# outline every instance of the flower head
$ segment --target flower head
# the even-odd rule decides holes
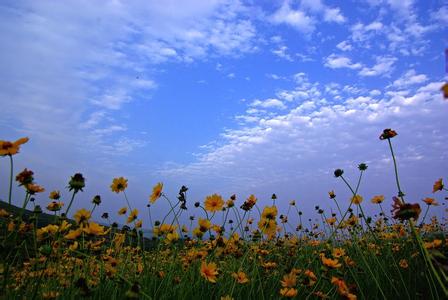
[[[384,129],[382,134],[381,134],[379,138],[381,139],[379,140],[383,140],[392,138],[396,136],[397,135],[396,131],[395,131],[391,129]]]
[[[204,203],[205,209],[210,212],[214,212],[221,211],[224,205],[224,201],[222,197],[218,194],[212,194],[214,195],[207,196]]]
[[[358,205],[363,201],[363,197],[357,194],[355,195],[351,198],[351,202],[356,205]]]
[[[441,177],[440,179],[439,179],[434,183],[433,188],[433,193],[437,192],[438,191],[442,191],[444,187],[443,182]]]
[[[393,197],[394,202],[392,208],[393,218],[396,219],[400,219],[401,221],[408,220],[412,218],[415,220],[417,220],[421,212],[420,204],[414,203],[416,204],[404,203],[398,198],[397,197]]]
[[[255,205],[257,201],[257,199],[252,193],[246,200],[241,207],[241,209],[246,210],[244,211],[249,211]]]
[[[122,207],[118,212],[119,215],[123,215],[126,214],[127,210],[127,207]]]
[[[82,208],[75,213],[74,218],[78,225],[79,224],[85,223],[90,219],[91,215],[90,211],[86,210],[87,209]]]
[[[138,215],[138,211],[137,209],[133,209],[129,215],[127,221],[128,224],[132,222],[136,219]]]
[[[336,197],[335,192],[333,190],[329,192],[328,192],[330,200],[331,199],[337,198]]]
[[[244,284],[249,282],[249,280],[247,276],[244,272],[240,271],[232,273],[232,277],[235,278],[236,281],[241,284]]]
[[[16,181],[20,183],[19,186],[30,184],[34,181],[34,177],[33,176],[34,172],[25,168],[23,171],[16,175]]]
[[[4,156],[9,155],[11,156],[16,154],[19,152],[20,148],[21,145],[26,143],[29,139],[26,137],[18,139],[14,142],[0,140],[0,156]]]
[[[128,180],[123,177],[118,177],[120,178],[114,178],[112,183],[110,187],[113,192],[118,193],[125,191],[125,188],[126,190],[128,183],[127,185]]]
[[[47,209],[50,211],[51,211],[55,212],[60,210],[64,204],[63,202],[52,201],[49,205],[48,203]]]
[[[69,191],[74,191],[74,193],[77,193],[79,191],[83,191],[83,189],[85,186],[85,179],[81,173],[77,173],[72,176],[69,182]]]
[[[334,176],[337,177],[339,177],[343,175],[344,171],[341,169],[336,169],[334,172]]]
[[[202,277],[203,277],[208,281],[214,283],[216,283],[218,272],[217,265],[214,263],[207,263],[204,261],[203,261],[200,268],[200,273]]]
[[[371,199],[371,203],[375,204],[379,204],[383,202],[384,200],[384,196],[382,195],[377,195],[375,196]]]
[[[161,197],[163,188],[163,183],[159,182],[153,187],[152,194],[150,196],[150,202],[153,203],[159,198]]]
[[[426,203],[429,207],[431,205],[433,206],[437,206],[440,204],[433,198],[428,198],[430,197],[423,199],[422,201]]]

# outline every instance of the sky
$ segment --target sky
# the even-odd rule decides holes
[[[375,214],[377,207],[367,201],[374,195],[385,194],[385,207],[390,207],[396,189],[392,163],[387,143],[378,138],[384,128],[393,128],[399,135],[393,139],[403,189],[409,202],[419,202],[426,197],[434,197],[442,204],[446,195],[432,193],[432,184],[439,178],[447,179],[448,102],[443,99],[440,88],[447,79],[444,51],[447,47],[448,1],[378,0],[321,1],[317,0],[277,1],[227,0],[105,1],[16,1],[0,2],[0,102],[2,110],[0,121],[0,139],[15,140],[25,135],[31,139],[14,158],[16,174],[26,167],[34,171],[36,182],[46,188],[46,192],[36,197],[36,203],[46,207],[49,192],[54,189],[62,191],[64,202],[69,203],[68,180],[74,173],[81,172],[86,179],[86,189],[77,196],[73,208],[89,207],[93,196],[99,193],[104,201],[92,216],[97,219],[105,211],[120,222],[115,212],[126,203],[122,194],[114,194],[109,187],[113,178],[122,176],[128,179],[127,195],[134,206],[144,212],[153,186],[163,181],[165,194],[174,201],[180,186],[189,187],[186,216],[199,214],[192,204],[216,192],[227,198],[236,193],[238,205],[251,194],[257,195],[261,207],[269,204],[274,192],[281,210],[286,210],[290,200],[294,200],[307,217],[315,218],[314,206],[335,211],[327,192],[334,189],[342,206],[348,206],[350,193],[341,181],[332,175],[336,168],[344,169],[346,177],[353,185],[357,179],[359,162],[368,164],[359,192],[365,199],[366,210]],[[0,161],[0,198],[7,199],[9,160],[3,157]],[[170,206],[161,199],[151,208],[156,217],[161,218]],[[15,185],[13,203],[21,204],[25,192]],[[441,205],[431,212],[442,215],[446,207]]]

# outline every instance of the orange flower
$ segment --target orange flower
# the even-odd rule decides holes
[[[381,139],[379,140],[383,140],[392,138],[396,136],[397,135],[396,131],[395,131],[391,129],[384,129],[382,134],[381,134],[379,138]]]
[[[384,200],[384,196],[382,195],[377,195],[375,196],[371,199],[371,203],[375,204],[379,204],[383,202]]]
[[[132,222],[136,219],[138,215],[138,211],[137,209],[133,209],[129,215],[127,221],[128,224]]]
[[[338,293],[343,296],[350,300],[355,300],[357,299],[356,295],[350,293],[350,291],[344,280],[338,278],[333,276],[331,280],[331,283],[335,285],[338,289]]]
[[[252,193],[246,200],[241,207],[241,209],[246,210],[244,211],[249,211],[255,205],[257,201],[257,199]]]
[[[232,277],[234,277],[238,283],[243,284],[250,282],[247,276],[244,272],[240,271],[239,271],[237,272],[232,273]]]
[[[441,177],[440,179],[439,179],[434,183],[433,188],[433,193],[437,192],[438,191],[442,191],[444,187],[443,182]]]
[[[122,208],[118,211],[119,216],[120,215],[122,215],[126,214],[127,210],[127,209],[128,208],[124,207]]]
[[[328,267],[333,268],[337,268],[341,267],[341,265],[338,260],[339,259],[334,259],[326,258],[324,254],[321,254],[321,259],[323,264]]]
[[[224,201],[222,197],[218,194],[212,194],[214,195],[207,196],[205,202],[204,201],[205,208],[207,211],[214,212],[221,211],[224,205]]]
[[[408,220],[411,218],[417,220],[421,212],[420,204],[414,203],[416,204],[404,203],[398,198],[397,197],[393,197],[394,202],[392,208],[393,218],[396,219],[400,219],[401,221]]]
[[[30,184],[25,185],[25,187],[27,191],[30,195],[35,195],[33,194],[44,192],[45,190],[44,188],[34,183],[30,183]]]
[[[153,189],[152,193],[150,197],[150,201],[151,203],[155,203],[156,200],[161,197],[162,193],[163,185],[163,183],[159,182],[153,188]]]
[[[438,206],[440,204],[433,198],[427,198],[423,199],[423,201],[424,202],[428,205]]]
[[[296,296],[298,292],[297,289],[293,288],[282,288],[280,291],[280,295],[284,296],[285,297],[292,298]]]
[[[30,140],[26,137],[18,139],[14,142],[0,140],[0,156],[4,156],[9,155],[11,156],[16,154],[18,153],[20,149],[20,145],[24,144]]]
[[[406,259],[401,259],[399,262],[399,266],[404,269],[408,268],[409,267],[408,263]]]
[[[201,276],[205,278],[208,281],[214,283],[216,283],[218,273],[217,266],[215,263],[210,263],[208,264],[204,261],[203,261],[200,268],[200,272]]]
[[[90,219],[91,215],[90,211],[86,210],[87,209],[82,208],[75,213],[74,218],[77,223],[78,224],[85,223]]]
[[[357,194],[355,195],[351,198],[351,202],[356,205],[358,205],[363,201],[363,197]]]

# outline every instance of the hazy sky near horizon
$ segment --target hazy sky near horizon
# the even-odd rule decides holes
[[[219,193],[226,198],[235,193],[240,204],[251,192],[260,199],[260,206],[270,204],[270,194],[276,193],[283,211],[293,198],[304,213],[314,218],[314,205],[334,210],[326,192],[334,189],[343,206],[348,205],[349,191],[333,175],[334,168],[342,168],[350,181],[355,183],[358,175],[357,164],[364,162],[369,166],[360,189],[369,211],[377,210],[368,200],[374,195],[385,194],[387,208],[396,192],[392,164],[387,143],[377,139],[384,128],[394,128],[399,134],[394,140],[402,184],[409,201],[421,203],[423,197],[435,197],[443,204],[443,194],[432,194],[432,183],[440,177],[447,179],[448,102],[443,99],[440,88],[446,79],[444,50],[447,46],[448,2],[403,0],[329,1],[308,0],[294,1],[185,0],[181,1],[1,1],[0,6],[0,102],[2,110],[0,121],[0,139],[13,140],[23,136],[31,138],[15,158],[15,174],[26,167],[34,170],[36,179],[47,191],[37,197],[37,203],[46,206],[49,192],[57,188],[63,192],[63,202],[69,202],[67,183],[73,173],[82,172],[87,179],[85,192],[79,195],[73,208],[90,207],[90,198],[99,193],[104,202],[95,212],[95,219],[107,210],[117,221],[115,211],[126,204],[122,196],[111,192],[109,187],[114,177],[124,176],[129,180],[128,195],[134,205],[144,212],[153,184],[164,182],[166,194],[174,200],[180,185],[189,186],[187,215],[198,214],[192,204],[213,193]],[[0,198],[6,199],[9,161],[4,157],[0,161]],[[168,204],[159,200],[154,206],[156,216],[168,209]],[[15,187],[14,203],[22,203],[23,191]],[[443,215],[444,205],[434,209]]]

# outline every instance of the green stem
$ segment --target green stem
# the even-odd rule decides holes
[[[404,194],[401,189],[399,179],[398,173],[397,164],[393,149],[390,139],[391,138],[387,138],[388,142],[391,153],[393,159],[395,175],[396,182],[398,190],[398,195],[401,199],[404,204],[405,202],[403,195],[404,197]]]
[[[75,196],[77,192],[78,191],[74,190],[70,201],[65,213],[66,217],[68,217],[68,213],[70,209],[73,202]]]
[[[9,155],[10,159],[10,174],[9,189],[8,204],[11,205],[12,186],[13,174],[13,160],[12,155]]]

